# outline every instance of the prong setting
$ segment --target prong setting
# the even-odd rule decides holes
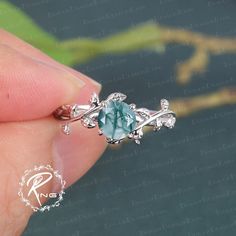
[[[103,135],[103,133],[101,129],[99,129],[98,132],[99,135]]]
[[[95,93],[92,94],[88,105],[80,105],[76,104],[70,105],[64,105],[60,107],[53,113],[55,118],[63,122],[62,127],[62,132],[68,136],[71,132],[70,123],[80,120],[83,126],[87,128],[93,128],[97,126],[99,112],[107,107],[110,101],[114,101],[123,102],[127,96],[118,92],[110,94],[104,101],[100,101],[98,95]],[[137,108],[136,104],[132,103],[127,106],[135,114],[136,124],[131,132],[126,135],[126,137],[135,141],[138,145],[143,136],[143,128],[146,126],[153,126],[153,131],[157,131],[161,129],[161,127],[165,127],[170,129],[174,127],[176,120],[175,113],[169,109],[169,102],[165,99],[161,99],[160,104],[161,109],[158,111],[149,110],[146,108]],[[118,139],[106,137],[107,142],[110,144],[117,144],[123,141],[124,137]],[[128,113],[125,119],[129,120],[126,122],[132,122],[132,117]],[[105,135],[102,128],[98,128],[98,135]]]
[[[129,105],[132,110],[135,110],[136,108],[136,104],[132,103]]]

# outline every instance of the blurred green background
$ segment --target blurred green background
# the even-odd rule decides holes
[[[231,236],[236,234],[236,190],[235,183],[236,157],[236,128],[235,124],[236,112],[235,104],[205,110],[177,120],[176,127],[172,130],[163,130],[158,133],[147,133],[141,141],[140,147],[134,143],[125,144],[116,149],[109,148],[93,168],[81,179],[66,191],[65,199],[62,206],[47,213],[36,214],[32,217],[23,236],[33,235],[112,236],[153,236],[201,236],[210,235],[219,236],[224,235]],[[195,31],[218,37],[236,37],[236,2],[232,0],[178,0],[150,0],[146,1],[136,0],[76,0],[11,0],[11,2],[34,20],[42,29],[61,41],[79,37],[88,37],[99,39],[151,20],[163,25]],[[161,98],[175,99],[211,93],[225,87],[232,87],[236,85],[236,56],[231,53],[213,57],[205,73],[193,76],[192,81],[185,85],[179,85],[176,81],[175,67],[177,63],[190,57],[193,52],[193,47],[180,45],[169,45],[161,55],[153,50],[139,51],[117,55],[100,55],[92,60],[73,66],[77,69],[102,83],[103,87],[101,94],[103,98],[115,91],[120,91],[128,95],[127,103],[135,102],[139,107],[156,108]],[[63,55],[65,63],[72,64],[67,54],[59,50],[50,53],[56,57]],[[41,48],[47,50],[44,44]],[[160,44],[156,49],[161,50]]]

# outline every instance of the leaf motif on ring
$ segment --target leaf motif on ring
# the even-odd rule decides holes
[[[87,116],[84,116],[81,120],[82,125],[88,128],[94,128],[96,125],[93,119]]]

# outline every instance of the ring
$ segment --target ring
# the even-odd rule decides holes
[[[93,92],[88,105],[70,104],[72,105],[63,105],[55,110],[53,114],[56,119],[62,121],[62,133],[69,135],[71,131],[70,123],[80,120],[83,126],[89,128],[99,127],[98,135],[104,135],[109,144],[117,144],[126,138],[133,139],[138,144],[140,144],[140,140],[143,136],[143,128],[146,126],[151,126],[155,132],[162,128],[160,127],[173,128],[176,121],[176,116],[174,112],[169,109],[169,102],[165,99],[160,99],[160,105],[161,109],[159,111],[149,110],[146,108],[137,108],[135,104],[128,104],[123,102],[127,96],[119,92],[111,93],[104,101],[100,101],[97,94]]]

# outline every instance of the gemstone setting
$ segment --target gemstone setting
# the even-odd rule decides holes
[[[69,104],[63,105],[56,109],[53,114],[56,119],[63,121],[62,128],[63,133],[69,135],[71,132],[71,123],[80,120],[83,126],[89,128],[93,128],[99,126],[98,134],[106,136],[107,143],[112,144],[118,144],[126,137],[135,141],[138,145],[143,136],[143,129],[147,126],[152,127],[154,131],[159,131],[163,126],[170,129],[174,127],[176,120],[176,116],[174,112],[169,109],[169,102],[165,99],[161,99],[160,104],[161,110],[150,110],[144,107],[138,108],[135,103],[128,104],[123,102],[127,97],[124,93],[116,92],[109,95],[106,99],[101,101],[96,93],[92,93],[89,104]]]
[[[120,140],[124,138],[131,132],[135,129],[136,123],[136,117],[135,113],[128,104],[121,101],[115,100],[109,100],[105,105],[99,112],[98,117],[98,125],[103,134],[109,139],[114,140]]]

